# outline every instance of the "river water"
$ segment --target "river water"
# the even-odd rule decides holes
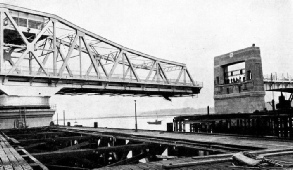
[[[88,127],[94,127],[94,122],[98,122],[98,127],[116,128],[135,129],[135,118],[133,117],[108,117],[110,118],[105,118],[85,119],[79,119],[73,120],[75,119],[65,120],[67,126],[67,122],[70,122],[71,126],[78,125],[80,125]],[[174,116],[158,116],[160,117],[154,116],[149,116],[143,117],[139,116],[141,117],[137,117],[137,121],[138,129],[155,130],[161,130],[166,131],[167,129],[167,123],[172,123],[173,121]],[[163,121],[160,125],[148,124],[149,120],[151,122],[157,120],[155,119]],[[62,119],[58,121],[59,124],[63,126],[64,122]],[[54,122],[57,123],[56,119]]]

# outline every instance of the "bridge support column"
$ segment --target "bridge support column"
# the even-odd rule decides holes
[[[35,127],[40,126],[49,126],[55,111],[54,109],[50,107],[49,102],[50,96],[16,96],[0,95],[0,126],[2,129],[13,128]]]

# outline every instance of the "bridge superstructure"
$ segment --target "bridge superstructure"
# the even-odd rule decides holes
[[[0,39],[1,43],[0,52],[2,55],[0,63],[0,75],[2,79],[2,91],[12,94],[11,87],[5,88],[11,82],[24,82],[29,86],[40,84],[50,87],[54,87],[53,93],[63,94],[74,93],[107,93],[130,94],[151,96],[156,95],[171,97],[176,97],[193,95],[198,94],[202,86],[202,84],[193,80],[185,64],[154,57],[125,47],[84,29],[55,15],[45,13],[9,5],[1,4],[1,23],[0,30],[1,34]]]
[[[125,47],[84,29],[66,20],[55,15],[19,7],[5,4],[0,4],[0,102],[2,107],[12,106],[25,107],[44,107],[48,109],[50,96],[57,94],[96,94],[154,96],[161,96],[167,99],[170,97],[192,96],[197,95],[202,87],[202,83],[194,81],[186,66],[186,64],[155,57]],[[52,110],[46,112],[47,116],[52,114]]]
[[[276,73],[270,73],[272,74],[264,75],[264,87],[266,91],[275,91],[286,92],[293,93],[293,77],[288,74],[283,74],[279,75]]]

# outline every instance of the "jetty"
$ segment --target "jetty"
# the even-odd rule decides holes
[[[22,129],[15,129],[3,130],[1,139],[6,147],[10,148],[10,152],[6,152],[7,148],[2,153],[1,160],[7,158],[6,164],[13,167],[26,166],[33,168],[36,166],[42,169],[56,169],[60,168],[69,169],[165,169],[186,169],[220,167],[223,169],[234,169],[233,165],[232,154],[242,151],[247,151],[251,153],[260,154],[264,155],[269,158],[281,162],[291,162],[293,155],[293,148],[292,141],[288,140],[269,137],[259,137],[223,134],[211,134],[189,133],[143,130],[127,129],[118,129],[86,127],[53,126],[51,127],[46,127]],[[29,159],[34,161],[22,164],[20,160]],[[11,154],[17,159],[10,159]],[[19,159],[19,164],[14,162]],[[144,162],[139,162],[139,160],[144,160]]]

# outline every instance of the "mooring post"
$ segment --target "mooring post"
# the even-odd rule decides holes
[[[207,115],[209,115],[209,106],[207,106]]]
[[[63,110],[63,117],[64,127],[65,125],[65,110]]]

